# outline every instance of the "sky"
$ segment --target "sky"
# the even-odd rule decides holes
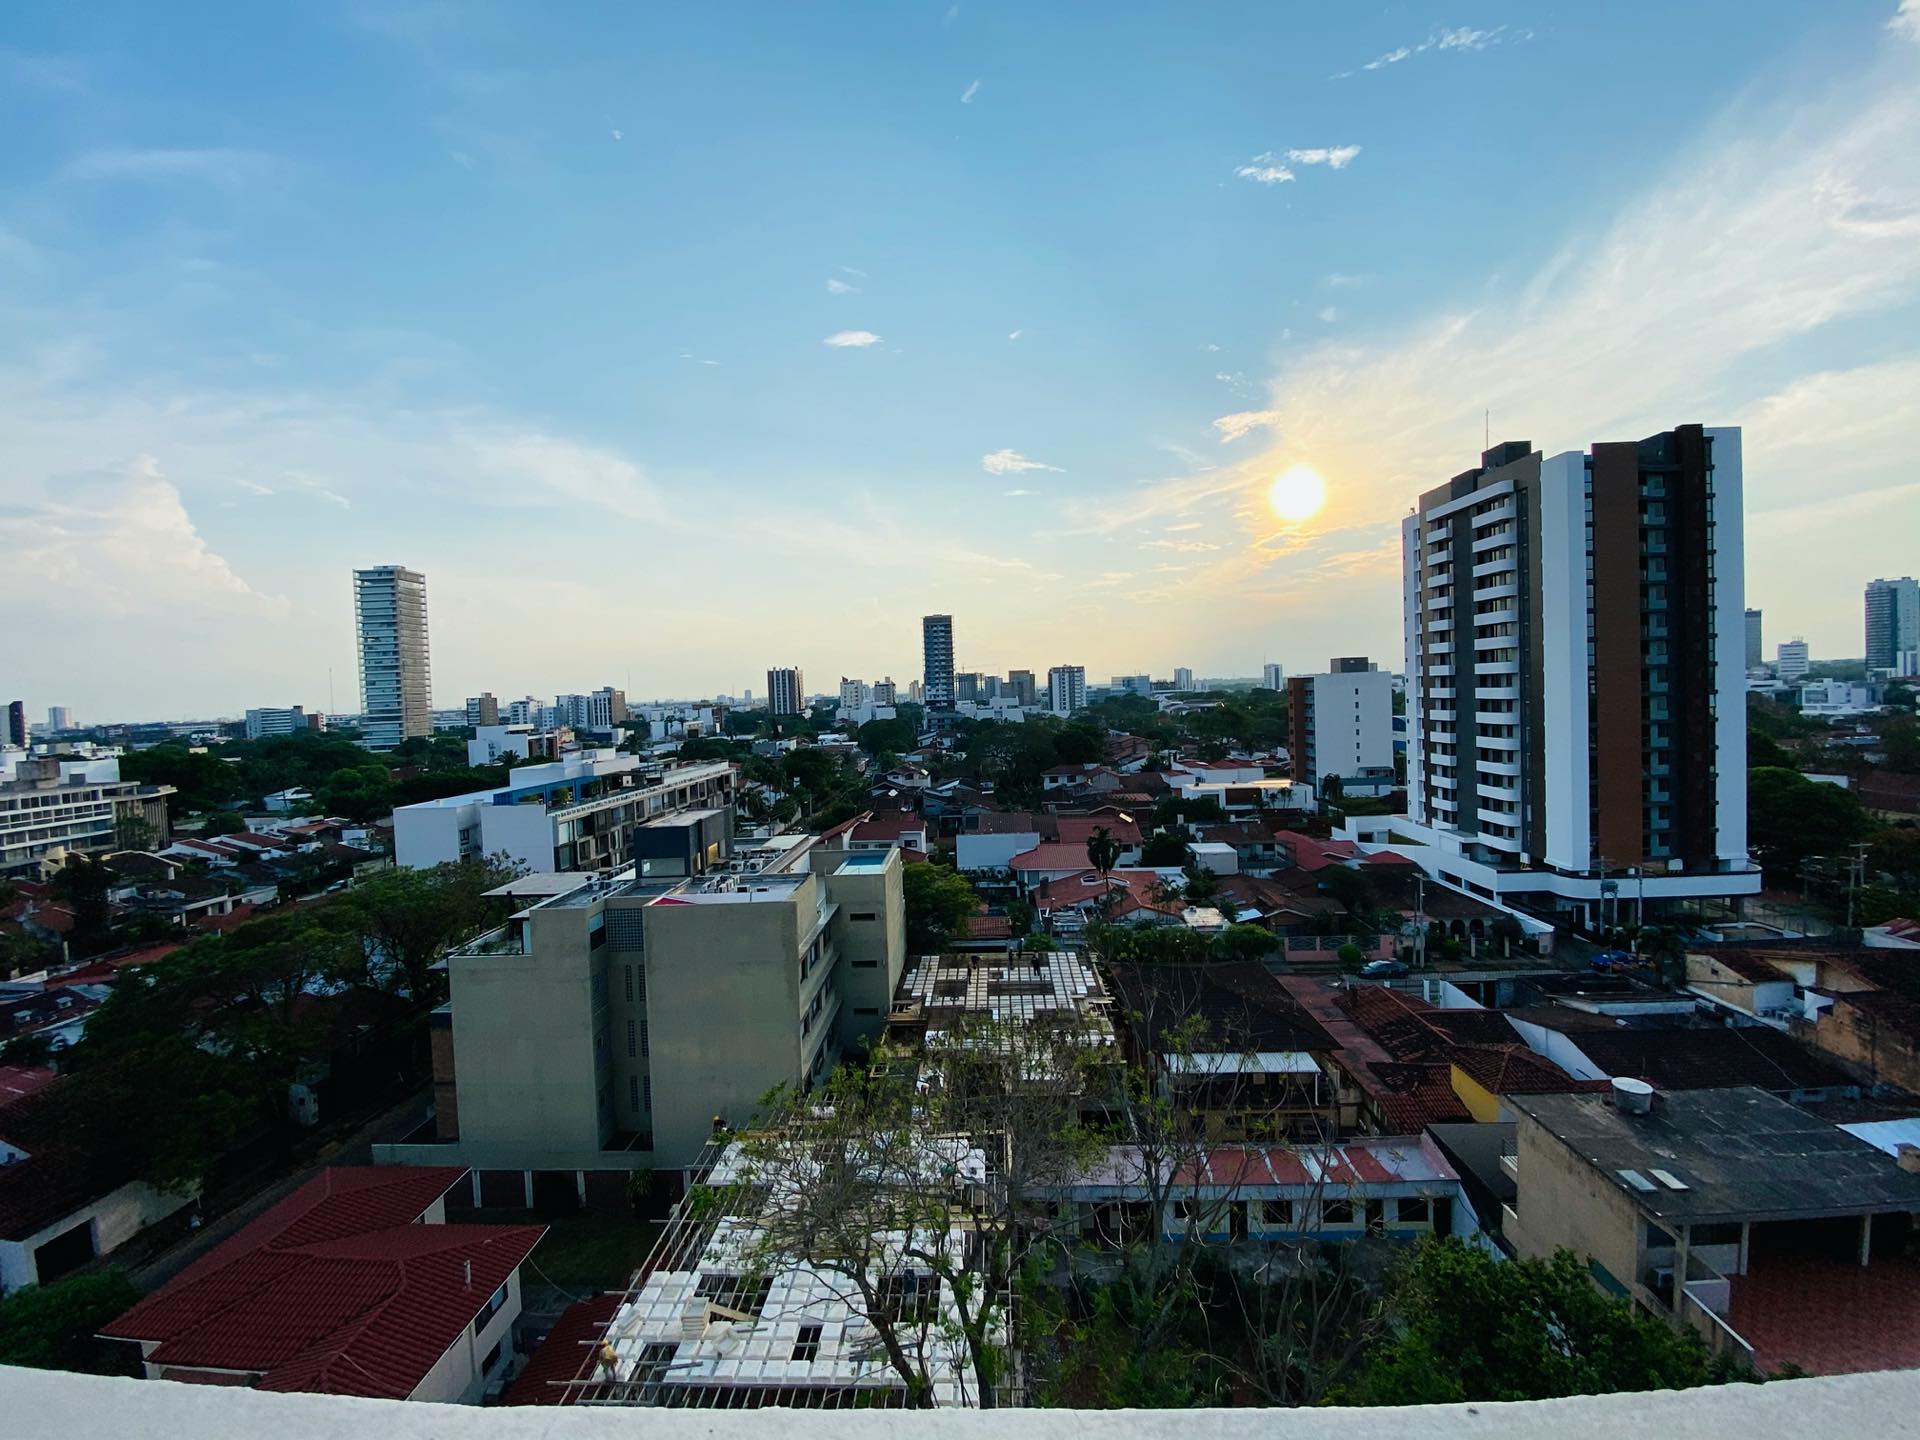
[[[800,664],[810,687],[919,674],[921,614],[952,612],[960,668],[1252,675],[1269,659],[1301,672],[1353,652],[1400,665],[1399,520],[1421,490],[1475,464],[1487,433],[1557,452],[1694,422],[1745,426],[1747,603],[1765,608],[1767,643],[1803,634],[1817,656],[1860,656],[1864,582],[1920,566],[1920,0],[1694,0],[1690,3],[1036,4],[1029,0],[530,5],[338,1],[295,5],[11,4],[0,15],[0,694],[95,721],[232,714],[251,704],[356,709],[350,570],[397,562],[427,573],[435,703],[622,686],[635,698],[763,690],[767,666]],[[1268,487],[1304,465],[1325,481],[1316,513],[1277,515]]]

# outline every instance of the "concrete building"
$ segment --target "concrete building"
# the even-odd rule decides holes
[[[1019,669],[1009,671],[1006,683],[1007,694],[1020,706],[1029,707],[1037,705],[1039,692],[1035,674],[1032,670]]]
[[[125,848],[128,826],[138,823],[143,837],[163,846],[168,838],[167,798],[175,788],[120,780],[118,759],[112,756],[68,758],[46,755],[22,758],[13,765],[10,777],[0,775],[0,875],[30,875],[67,854]]]
[[[607,749],[581,751],[554,762],[515,768],[504,786],[398,807],[393,813],[396,864],[410,869],[503,854],[535,873],[582,871],[625,865],[635,858],[635,831],[654,820],[692,810],[726,812],[730,832],[737,774],[730,762],[716,761],[671,768]]]
[[[1150,674],[1139,674],[1135,675],[1117,675],[1112,678],[1110,689],[1116,694],[1136,695],[1150,698],[1153,692],[1152,678]]]
[[[1326,674],[1291,676],[1286,683],[1289,700],[1289,749],[1293,780],[1320,795],[1322,781],[1331,775],[1344,781],[1393,775],[1393,676],[1374,670],[1350,669]]]
[[[1745,644],[1746,668],[1750,674],[1761,670],[1764,666],[1763,633],[1763,611],[1757,608],[1747,608],[1744,613],[1745,623]]]
[[[1285,683],[1284,667],[1275,661],[1263,664],[1262,683],[1264,688],[1276,691],[1284,689]]]
[[[610,733],[629,719],[630,714],[624,691],[609,686],[591,693],[556,696],[549,722],[554,726],[597,731]]]
[[[897,705],[898,687],[889,676],[874,684],[871,689],[871,703],[876,706],[884,707]]]
[[[1195,688],[1195,673],[1191,668],[1183,667],[1176,667],[1173,672],[1172,688],[1177,692],[1192,692]]]
[[[1085,670],[1084,666],[1056,666],[1050,668],[1048,674],[1048,707],[1053,713],[1064,716],[1084,708],[1086,704],[1086,689]]]
[[[23,701],[16,700],[9,703],[7,713],[6,740],[13,746],[24,748],[28,743],[29,737]]]
[[[250,708],[245,713],[245,733],[248,741],[305,732],[309,728],[307,714],[301,706],[285,708]]]
[[[1796,681],[1805,677],[1810,667],[1809,645],[1805,640],[1798,638],[1778,644],[1775,670],[1776,678],[1783,682]]]
[[[1800,713],[1810,718],[1839,719],[1877,713],[1881,707],[1875,698],[1874,687],[1856,682],[1829,680],[1801,685],[1799,692]]]
[[[923,617],[923,704],[932,709],[949,709],[955,701],[953,624],[951,615],[928,615]]]
[[[982,672],[959,672],[954,675],[953,686],[954,703],[977,703],[983,698],[981,692],[983,677]]]
[[[863,710],[873,703],[872,690],[863,680],[844,677],[840,679],[839,692],[839,705],[841,713]]]
[[[1756,1087],[1662,1091],[1632,1079],[1613,1081],[1612,1092],[1509,1096],[1517,1120],[1516,1153],[1510,1163],[1518,1201],[1504,1213],[1503,1235],[1522,1257],[1545,1257],[1564,1246],[1584,1257],[1601,1288],[1700,1333],[1711,1348],[1768,1370],[1790,1361],[1815,1374],[1920,1364],[1920,1268],[1907,1252],[1914,1212],[1920,1211],[1920,1173],[1845,1130]],[[1834,1343],[1844,1329],[1855,1338]]]
[[[382,566],[354,571],[354,594],[362,710],[361,741],[371,751],[393,750],[406,739],[428,737],[432,732],[428,617],[424,574],[398,566]]]
[[[1550,912],[1588,913],[1629,872],[1650,914],[1672,901],[1756,894],[1761,877],[1747,857],[1741,432],[1687,425],[1648,438],[1545,457],[1523,442],[1507,442],[1484,453],[1481,464],[1421,496],[1416,513],[1402,521],[1409,721],[1408,813],[1388,827],[1403,840],[1392,847],[1448,882]]]
[[[70,707],[57,705],[48,707],[48,728],[51,733],[62,733],[77,727]]]
[[[588,1191],[588,1173],[688,1166],[699,1154],[717,1123],[741,1126],[774,1085],[809,1086],[862,1041],[880,1035],[906,958],[901,853],[891,848],[865,852],[830,851],[806,836],[786,838],[753,855],[728,855],[724,839],[695,856],[704,871],[648,874],[644,863],[542,900],[447,958],[450,994],[436,1048],[439,1144],[380,1147],[378,1159],[441,1164],[447,1156],[489,1172],[559,1172]],[[697,831],[701,816],[662,821],[662,832]]]
[[[1866,665],[1869,672],[1882,671],[1889,675],[1905,677],[1920,675],[1920,582],[1909,576],[1895,579],[1875,579],[1865,589],[1865,621]]]
[[[483,692],[480,696],[467,698],[465,706],[467,724],[474,727],[499,725],[500,721],[499,702],[491,692]]]
[[[768,711],[773,716],[803,714],[806,708],[803,673],[798,667],[771,668],[767,673],[768,695]]]

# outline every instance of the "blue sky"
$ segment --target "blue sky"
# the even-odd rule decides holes
[[[919,614],[953,611],[963,666],[1241,674],[1361,651],[1398,663],[1398,518],[1417,491],[1474,462],[1484,425],[1555,451],[1690,421],[1747,425],[1749,600],[1821,654],[1859,655],[1861,585],[1920,565],[1920,11],[1885,0],[1804,3],[1085,6],[894,1],[835,5],[23,5],[0,27],[0,560],[10,571],[4,688],[94,718],[200,714],[290,702],[354,706],[348,570],[402,562],[428,571],[437,700],[623,685],[644,696],[761,688],[768,664],[801,663],[812,685],[917,672]],[[1270,477],[1296,463],[1325,475],[1329,502],[1312,520],[1282,524],[1263,503]]]

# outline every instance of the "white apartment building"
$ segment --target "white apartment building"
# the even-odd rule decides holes
[[[843,716],[849,712],[863,710],[873,701],[872,690],[863,680],[842,677],[839,686],[839,708]]]
[[[1331,776],[1346,781],[1394,773],[1393,695],[1394,676],[1378,671],[1351,671],[1295,676],[1288,679],[1291,778],[1320,795],[1323,780]]]
[[[608,686],[591,693],[556,696],[551,712],[550,724],[555,727],[567,727],[609,732],[629,719],[629,711],[624,692]]]
[[[1150,674],[1138,674],[1134,675],[1117,675],[1112,678],[1111,689],[1117,694],[1136,695],[1150,698],[1153,692],[1152,681]]]
[[[431,707],[427,609],[424,574],[398,566],[383,566],[353,571],[362,713],[362,744],[374,751],[394,750],[406,739],[431,736],[433,726]]]
[[[1788,682],[1799,680],[1807,674],[1810,667],[1809,646],[1805,639],[1797,639],[1778,643],[1775,673],[1778,680]]]
[[[1409,842],[1392,846],[1443,879],[1481,894],[1555,910],[1588,911],[1629,873],[1643,902],[1756,894],[1761,876],[1747,858],[1741,437],[1738,430],[1687,425],[1646,439],[1547,456],[1511,441],[1486,452],[1480,466],[1425,494],[1403,525],[1409,748],[1409,813],[1385,826]]]
[[[1873,687],[1860,683],[1829,680],[1803,685],[1799,692],[1799,704],[1802,715],[1812,718],[1847,718],[1876,713],[1881,708],[1875,699]]]
[[[29,755],[11,751],[16,757],[6,775],[0,777],[0,875],[34,875],[43,864],[68,854],[121,848],[124,824],[138,820],[155,844],[166,844],[168,829],[166,798],[175,788],[120,780],[118,756]]]
[[[1173,672],[1173,689],[1177,692],[1190,692],[1196,689],[1195,680],[1195,673],[1191,668],[1183,667],[1176,667]]]
[[[609,749],[584,750],[555,762],[516,768],[505,786],[399,807],[393,813],[397,865],[414,868],[503,854],[538,874],[625,865],[631,857],[633,830],[651,820],[684,810],[732,808],[736,775],[732,764],[722,761],[669,768]]]
[[[296,706],[288,708],[252,708],[245,711],[245,733],[248,741],[303,732],[308,729],[308,719],[303,707]]]
[[[1285,687],[1285,674],[1283,665],[1275,662],[1268,662],[1263,666],[1262,679],[1263,688],[1278,691]]]
[[[796,667],[771,668],[767,673],[768,691],[768,712],[774,716],[803,714],[807,708],[802,670]]]
[[[898,687],[889,676],[872,686],[872,703],[878,706],[892,706],[898,704]]]
[[[1058,715],[1067,715],[1086,707],[1086,682],[1084,666],[1056,666],[1049,669],[1047,687],[1048,709]]]

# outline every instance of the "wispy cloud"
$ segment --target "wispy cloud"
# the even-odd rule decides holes
[[[1139,548],[1147,550],[1153,550],[1187,554],[1200,554],[1218,551],[1223,547],[1211,541],[1158,539],[1142,542]]]
[[[951,27],[958,18],[961,12],[961,6],[958,2],[950,5],[944,13],[941,22],[942,28]]]
[[[1362,150],[1358,144],[1338,147],[1324,148],[1290,149],[1285,152],[1288,161],[1302,165],[1325,165],[1334,170],[1344,169],[1351,164]]]
[[[974,79],[965,89],[960,97],[960,103],[964,105],[970,105],[979,93],[982,83],[980,79]]]
[[[1920,42],[1920,0],[1902,0],[1897,13],[1888,21],[1888,28],[1895,33]]]
[[[868,278],[868,272],[856,267],[842,264],[835,267],[839,272],[857,279],[863,279]]]
[[[610,131],[611,138],[615,141],[622,141],[624,138],[624,133],[621,129],[615,128]]]
[[[1256,430],[1276,426],[1279,418],[1279,412],[1270,410],[1253,410],[1222,416],[1213,421],[1213,426],[1219,433],[1222,443],[1231,443]]]
[[[263,177],[273,168],[272,158],[262,152],[243,148],[216,147],[212,148],[106,148],[88,152],[71,161],[61,172],[65,178],[77,181],[123,180],[145,182],[190,179],[234,186]]]
[[[0,45],[0,74],[12,85],[50,93],[85,94],[91,90],[85,67],[77,60],[70,57],[22,51]]]
[[[1507,38],[1520,41],[1532,38],[1532,32],[1524,30],[1509,35],[1508,26],[1502,25],[1488,30],[1464,26],[1438,29],[1416,44],[1399,46],[1378,56],[1354,69],[1340,72],[1330,78],[1337,79],[1348,78],[1358,73],[1382,70],[1429,51],[1475,52],[1500,44]]]
[[[822,343],[832,348],[864,348],[879,344],[883,338],[877,334],[866,330],[844,330],[825,337]]]
[[[1035,496],[1041,492],[1030,489],[1016,488],[1003,491],[1002,496],[1009,498],[1014,498]]]
[[[1024,329],[1016,328],[1008,334],[1007,338],[1009,342],[1018,341],[1024,333]]]
[[[1264,185],[1290,183],[1297,179],[1294,171],[1279,162],[1279,157],[1273,152],[1267,152],[1255,157],[1252,161],[1235,168],[1234,175]]]
[[[988,474],[1000,475],[1038,471],[1064,473],[1063,468],[1031,459],[1010,448],[1003,449],[984,455],[981,460],[982,467]]]
[[[825,281],[825,287],[830,294],[840,295],[859,293],[859,288],[847,281],[836,277],[831,277]]]
[[[1318,311],[1318,318],[1323,322],[1329,324],[1336,323],[1340,318],[1340,313],[1336,306],[1325,306]]]

